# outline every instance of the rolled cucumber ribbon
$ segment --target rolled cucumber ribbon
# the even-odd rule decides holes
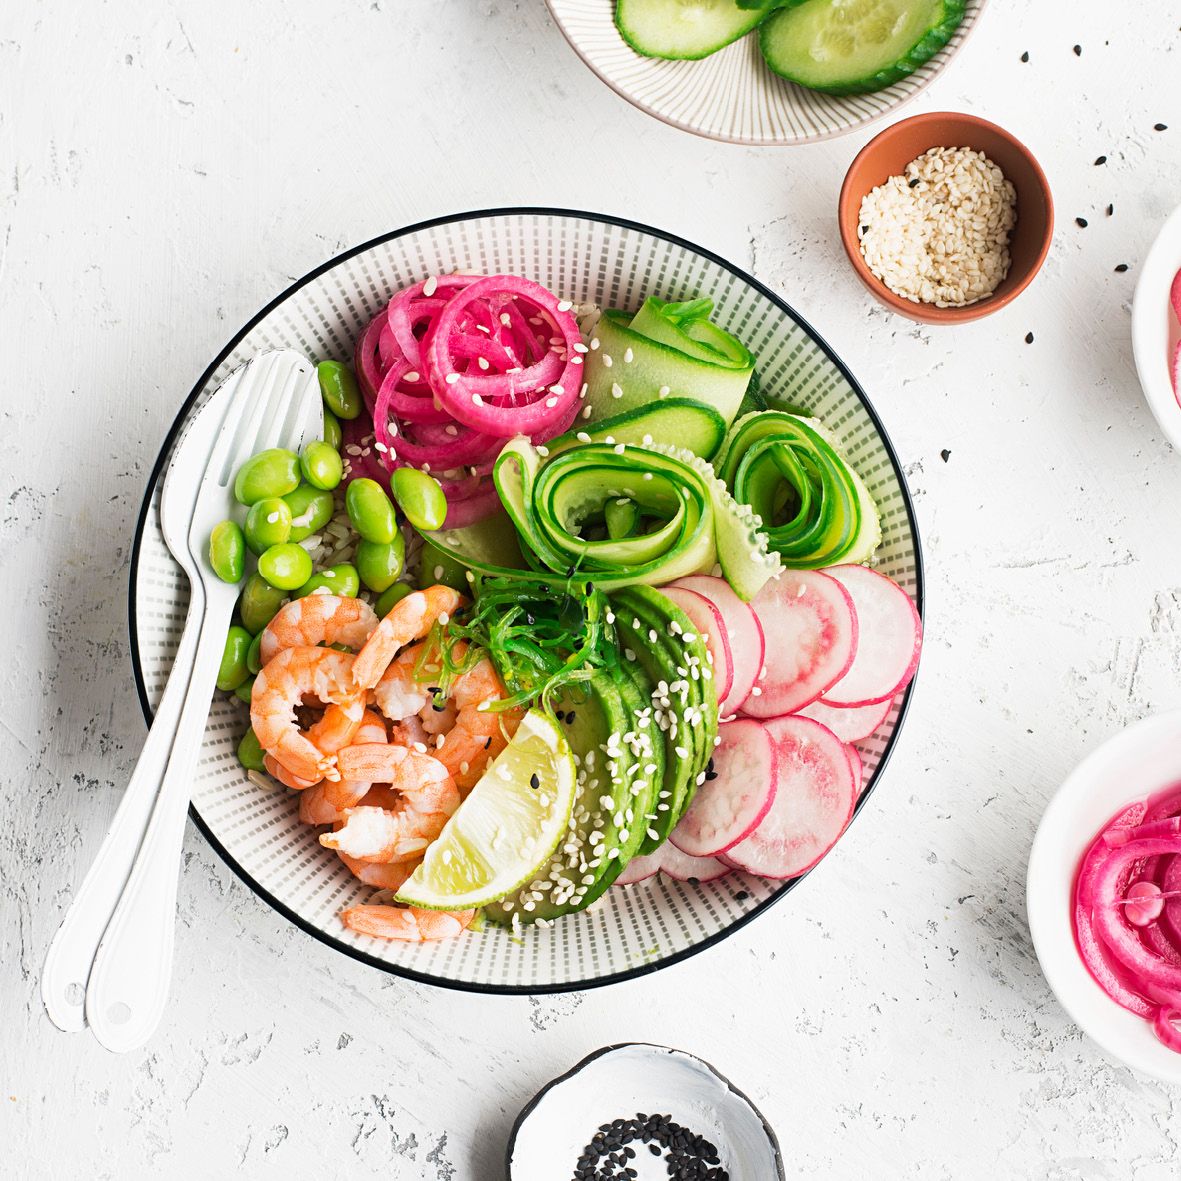
[[[737,413],[754,369],[754,357],[742,343],[709,320],[714,303],[706,298],[676,304],[649,297],[634,316],[619,310],[605,310],[595,330],[586,362],[587,403],[592,409],[592,419],[607,418],[667,397],[688,397],[713,407],[729,425]]]
[[[716,469],[737,501],[748,506],[761,520],[771,547],[789,568],[815,569],[842,563],[867,562],[882,540],[878,509],[864,483],[817,421],[773,410],[746,415],[733,425],[716,459]]]

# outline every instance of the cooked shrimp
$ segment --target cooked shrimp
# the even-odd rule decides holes
[[[304,779],[291,773],[268,752],[264,757],[264,768],[275,779],[288,788],[302,792],[317,785],[322,781]]]
[[[452,588],[440,584],[410,594],[398,602],[381,621],[357,656],[353,672],[357,685],[367,690],[375,687],[400,650],[407,645],[425,637],[435,622],[454,613],[466,600]]]
[[[341,779],[337,781],[324,781],[303,792],[300,801],[299,817],[302,823],[316,826],[335,823],[343,820],[343,809],[357,805],[372,789],[368,782]],[[385,720],[373,710],[366,710],[352,740],[358,743],[380,744],[387,741]],[[292,787],[298,787],[276,774],[276,778]],[[268,754],[264,762],[272,758]]]
[[[520,711],[491,711],[487,706],[505,695],[504,685],[486,655],[470,669],[455,678],[450,688],[451,696],[443,711],[435,710],[431,688],[415,677],[421,645],[404,649],[390,665],[373,691],[375,703],[394,724],[394,742],[404,741],[419,728],[430,737],[411,741],[424,741],[431,755],[445,765],[459,788],[467,790],[479,780],[489,760],[500,754],[520,720]],[[466,643],[457,643],[451,653],[453,659],[461,663],[468,651]]]
[[[419,942],[447,939],[457,936],[469,927],[475,915],[475,910],[451,912],[385,905],[362,905],[346,909],[341,915],[342,922],[351,930],[372,936],[396,941]]]
[[[321,844],[364,860],[387,862],[421,852],[436,838],[459,805],[461,797],[452,778],[437,760],[408,748],[391,745],[370,744],[347,747],[339,755],[341,775],[346,779],[388,784],[399,793],[392,808],[357,806],[344,810],[344,824],[334,832],[320,836]]]
[[[378,620],[372,608],[363,600],[328,594],[309,594],[282,607],[264,630],[260,644],[260,660],[264,666],[280,651],[291,647],[342,644],[354,650],[361,650],[377,626]]]
[[[374,863],[351,857],[338,851],[340,859],[355,877],[365,884],[375,888],[396,891],[406,882],[421,862],[421,858],[416,856],[406,861],[393,863]]]
[[[354,656],[326,648],[299,646],[281,650],[257,675],[252,692],[251,724],[261,746],[291,773],[304,780],[339,779],[334,750],[322,749],[328,738],[341,745],[358,729],[365,710],[364,695],[357,692],[352,675]],[[308,735],[299,730],[294,711],[307,697],[327,705],[324,715]]]

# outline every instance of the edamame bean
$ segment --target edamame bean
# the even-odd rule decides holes
[[[247,652],[246,661],[248,670],[250,674],[255,675],[261,670],[262,665],[260,648],[263,633],[261,632],[254,636]]]
[[[384,618],[395,605],[415,590],[408,582],[395,582],[386,589],[378,598],[375,605],[375,611],[379,618]]]
[[[343,463],[338,450],[324,441],[313,441],[305,445],[300,457],[300,465],[303,476],[307,483],[318,489],[331,490],[337,487],[341,480],[343,472]]]
[[[286,501],[280,497],[267,497],[254,503],[248,511],[245,524],[245,539],[252,552],[259,555],[272,546],[288,542],[292,527],[292,512]]]
[[[258,571],[267,582],[273,587],[287,591],[292,591],[300,587],[311,577],[313,570],[312,560],[308,553],[297,544],[288,542],[272,546],[258,557]]]
[[[363,540],[357,546],[355,557],[357,570],[361,580],[369,589],[379,593],[388,589],[401,575],[404,565],[405,542],[399,531],[391,543],[385,544]]]
[[[420,530],[436,530],[442,527],[447,513],[447,503],[445,495],[438,481],[425,472],[409,467],[403,467],[395,471],[391,479],[391,490],[408,521]]]
[[[291,510],[292,516],[292,526],[288,541],[299,542],[323,528],[331,519],[336,509],[332,494],[326,491],[314,488],[308,484],[302,484],[297,488],[283,497]]]
[[[426,541],[420,555],[420,563],[418,573],[418,584],[420,588],[425,588],[438,584],[449,586],[465,594],[470,592],[470,584],[467,577],[468,569],[432,542]]]
[[[297,488],[300,482],[299,463],[298,457],[294,452],[280,448],[271,448],[258,453],[242,465],[235,478],[234,493],[239,502],[249,506],[266,497],[281,497]]]
[[[233,624],[228,631],[216,683],[218,689],[225,691],[234,691],[249,675],[246,662],[247,654],[252,638],[247,629]]]
[[[350,564],[342,563],[313,574],[305,583],[294,592],[292,597],[298,599],[317,592],[324,587],[329,593],[344,597],[356,597],[360,589],[360,582],[357,568]]]
[[[235,583],[240,581],[244,572],[245,540],[242,529],[233,520],[225,520],[217,524],[211,532],[209,544],[209,562],[216,575],[222,580],[228,583]]]
[[[364,540],[381,544],[392,543],[397,532],[396,518],[391,501],[379,484],[371,478],[357,478],[349,484],[346,494],[346,509],[353,525]]]
[[[237,756],[241,765],[248,770],[264,771],[264,752],[252,727],[247,729],[237,749]]]
[[[254,635],[261,632],[287,600],[287,595],[284,590],[273,587],[258,573],[252,573],[247,580],[238,603],[239,616],[244,627]]]
[[[329,408],[325,404],[324,411],[324,426],[323,437],[325,442],[339,452],[343,441],[342,430],[339,421]]]
[[[635,502],[626,498],[618,498],[608,501],[604,508],[604,515],[608,536],[613,539],[631,536],[634,532],[639,518],[638,508]]]
[[[240,700],[247,704],[251,704],[252,698],[253,686],[256,676],[252,675],[234,690],[234,695]]]
[[[330,411],[339,419],[350,420],[357,418],[361,411],[362,400],[354,375],[348,367],[338,361],[326,361],[318,364],[317,371],[323,399]]]

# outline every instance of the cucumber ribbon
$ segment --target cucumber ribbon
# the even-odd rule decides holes
[[[710,321],[713,300],[699,299],[676,303],[649,297],[634,316],[620,310],[606,310],[599,321],[586,362],[587,401],[596,419],[611,416],[672,396],[688,397],[712,406],[729,426],[737,413],[754,369],[754,358],[742,342]]]
[[[878,509],[862,480],[815,420],[772,410],[744,416],[732,427],[716,460],[717,471],[738,501],[747,506],[762,520],[770,546],[789,568],[815,569],[842,563],[865,563],[882,541]]]

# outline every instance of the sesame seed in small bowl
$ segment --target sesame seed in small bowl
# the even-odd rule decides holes
[[[838,216],[842,242],[857,275],[876,298],[888,307],[909,318],[930,324],[953,324],[978,319],[1008,304],[1028,286],[1046,259],[1053,233],[1053,202],[1046,176],[1028,149],[1001,127],[966,113],[936,112],[911,117],[888,127],[867,143],[851,164],[841,190]]]

